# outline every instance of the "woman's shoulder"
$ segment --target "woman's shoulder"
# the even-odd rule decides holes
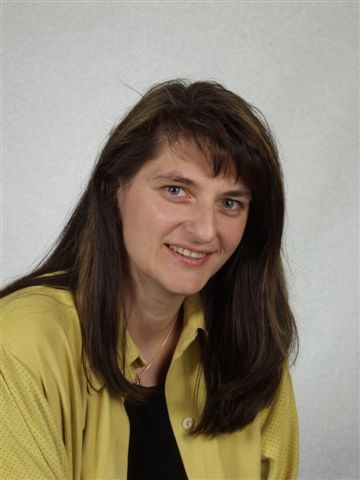
[[[44,350],[48,348],[59,349],[62,344],[73,351],[81,351],[81,334],[78,316],[72,294],[69,290],[63,290],[48,286],[31,286],[17,291],[1,299],[1,322],[2,346],[7,350],[25,357],[40,348]]]
[[[2,308],[11,311],[24,305],[27,307],[42,307],[57,306],[75,307],[73,296],[70,290],[57,288],[50,285],[35,285],[24,288],[22,288],[14,292],[7,295],[1,299],[1,304]]]

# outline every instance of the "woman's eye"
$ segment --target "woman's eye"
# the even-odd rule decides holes
[[[173,196],[179,196],[184,192],[182,187],[176,186],[167,186],[166,189],[167,193],[168,193]]]
[[[238,201],[231,199],[225,199],[223,202],[223,206],[227,209],[231,210],[235,210],[239,209],[241,205],[240,204]]]

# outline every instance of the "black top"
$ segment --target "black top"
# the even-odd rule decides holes
[[[144,404],[136,405],[125,402],[125,407],[130,423],[130,436],[128,456],[128,472],[127,476],[128,480],[142,480],[146,478],[160,480],[188,480],[171,425],[168,413],[165,397],[164,386],[147,387],[149,394]]]

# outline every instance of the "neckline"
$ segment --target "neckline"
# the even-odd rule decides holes
[[[147,386],[139,385],[138,388],[143,391],[146,392],[150,393],[155,392],[164,391],[165,387],[165,385],[163,384],[159,384],[161,385]]]

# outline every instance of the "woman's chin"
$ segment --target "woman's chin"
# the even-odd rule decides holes
[[[194,283],[186,282],[188,283],[179,284],[175,284],[169,285],[167,289],[170,294],[177,295],[186,297],[189,296],[194,295],[198,293],[202,290],[206,283],[207,282],[192,282]]]

